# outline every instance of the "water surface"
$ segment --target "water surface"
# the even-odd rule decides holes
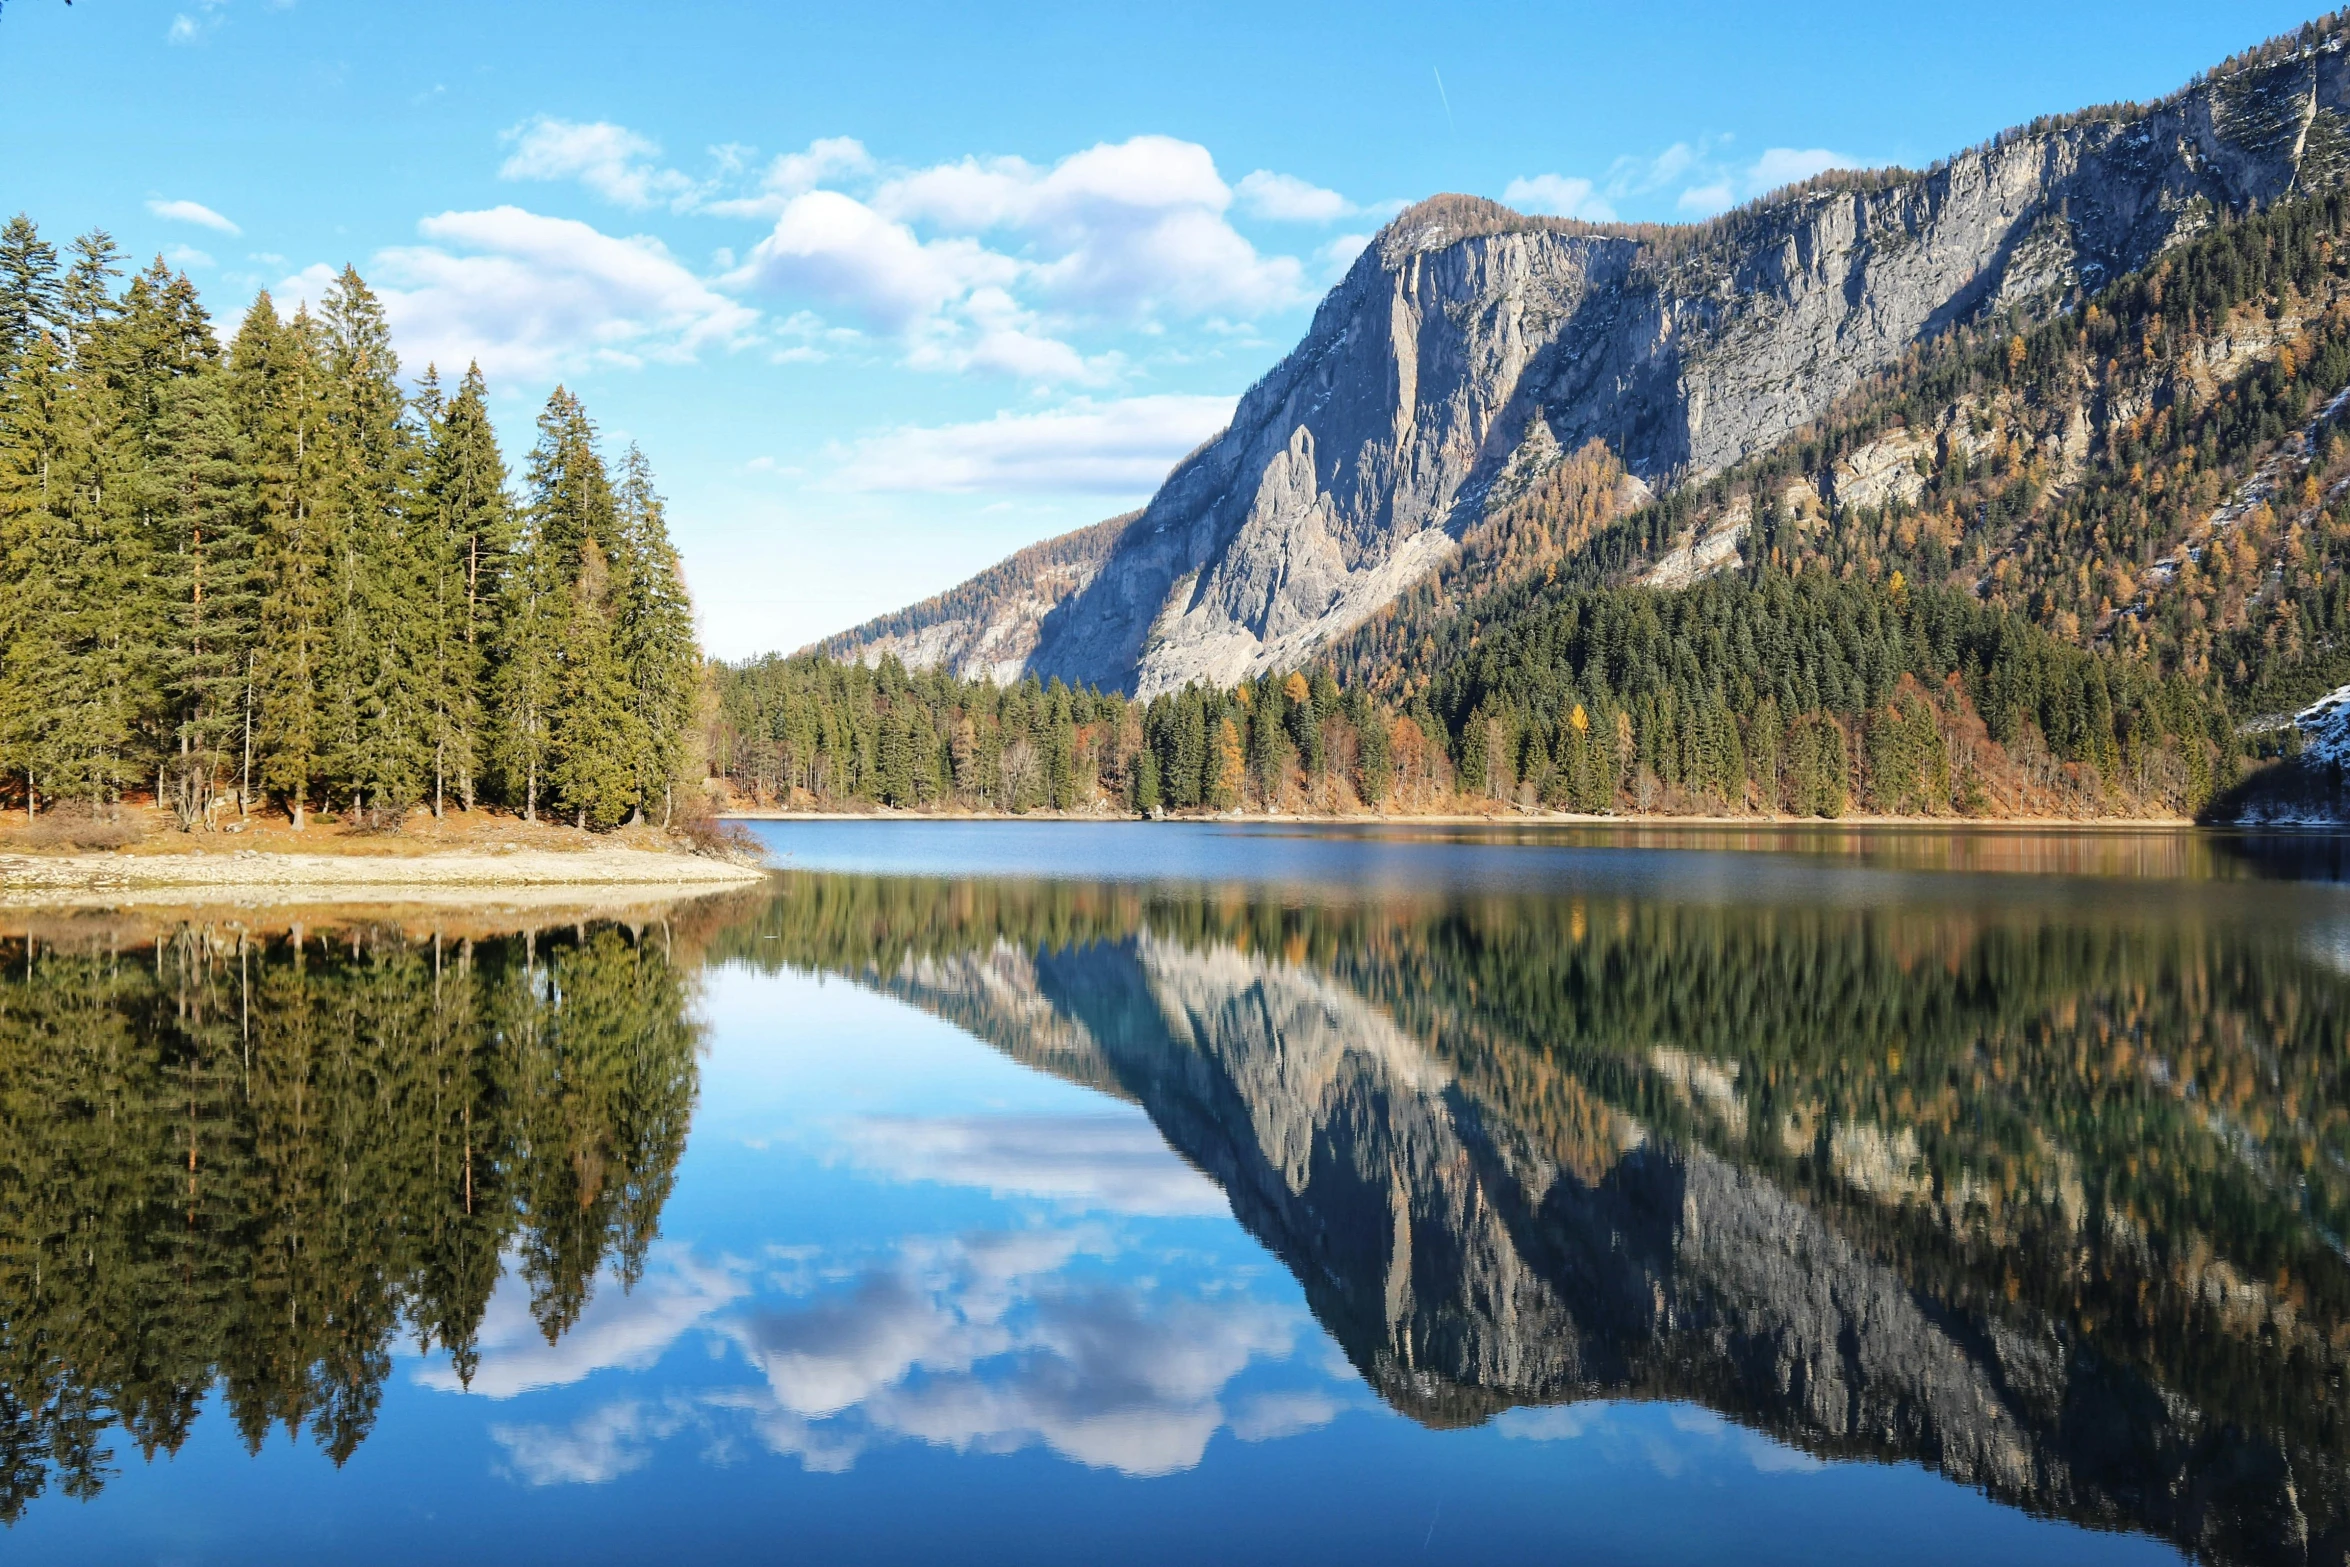
[[[1800,830],[1328,831],[1155,825],[807,823],[762,826],[781,869],[766,888],[616,919],[534,923],[381,912],[14,916],[0,931],[0,1511],[11,1561],[522,1560],[1419,1561],[1440,1559],[2342,1562],[2349,1547],[2350,904],[2333,838]]]

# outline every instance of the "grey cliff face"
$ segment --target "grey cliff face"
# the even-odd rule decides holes
[[[1655,488],[1711,474],[1788,436],[1926,336],[2013,305],[2040,306],[2132,270],[2218,218],[2338,181],[2350,165],[2350,59],[2336,35],[2319,46],[2199,84],[2150,109],[2099,112],[2005,136],[1926,173],[1813,184],[1701,228],[1635,235],[1521,216],[1476,198],[1440,197],[1400,214],[1322,303],[1303,342],[1242,398],[1229,429],[1179,466],[1148,505],[1045,611],[991,645],[1024,648],[1023,671],[1148,696],[1196,679],[1221,683],[1305,662],[1445,559],[1501,479],[1598,439]],[[900,637],[893,650],[920,657],[919,639]]]

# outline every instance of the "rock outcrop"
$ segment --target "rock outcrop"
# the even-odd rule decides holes
[[[2350,59],[2340,31],[2264,52],[2152,106],[2096,110],[2012,132],[1926,172],[1824,177],[1702,226],[1645,231],[1526,217],[1473,197],[1437,197],[1399,214],[1320,306],[1305,340],[1242,398],[1229,429],[1178,466],[1141,514],[1072,537],[1071,564],[986,614],[904,612],[827,644],[835,652],[898,656],[1001,677],[1016,671],[1146,694],[1303,663],[1448,557],[1501,475],[1599,439],[1644,481],[1658,488],[1714,473],[1787,437],[1925,337],[2012,307],[2041,311],[2139,266],[2220,218],[2339,181],[2350,168]],[[1897,454],[1881,466],[1834,479],[1882,496],[1904,485]]]

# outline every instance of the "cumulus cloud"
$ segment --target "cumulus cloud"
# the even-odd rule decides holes
[[[871,174],[876,164],[862,143],[848,136],[815,139],[804,151],[778,155],[766,166],[758,193],[709,201],[701,210],[722,217],[776,217],[791,199],[829,181]]]
[[[167,247],[163,253],[164,257],[170,264],[183,270],[191,267],[210,268],[216,265],[214,258],[208,253],[195,247],[180,243]]]
[[[745,265],[744,282],[871,311],[874,294],[899,305],[892,330],[936,332],[938,322],[990,287],[1018,296],[1026,309],[1129,324],[1157,316],[1258,311],[1300,302],[1304,269],[1294,257],[1263,256],[1225,220],[1233,198],[1204,146],[1163,136],[1139,136],[1122,143],[1097,145],[1044,168],[1017,157],[973,158],[901,173],[881,181],[868,202],[825,188],[791,197]],[[919,297],[930,301],[921,314],[904,307]]]
[[[1336,191],[1315,186],[1297,177],[1259,169],[1242,178],[1234,189],[1243,207],[1256,216],[1270,220],[1320,223],[1355,214],[1358,209]]]
[[[750,338],[760,313],[722,293],[678,262],[656,238],[610,236],[586,224],[505,206],[483,211],[443,213],[419,223],[420,234],[433,243],[378,251],[365,272],[384,301],[404,363],[455,367],[477,358],[490,376],[541,379],[597,364],[633,365],[648,360],[686,361],[710,346],[732,346]],[[280,294],[314,304],[334,274],[315,265],[281,283]]]
[[[529,1287],[510,1264],[486,1308],[477,1338],[479,1362],[470,1383],[463,1382],[445,1358],[425,1360],[415,1378],[426,1387],[504,1400],[529,1391],[578,1382],[598,1370],[614,1367],[640,1369],[653,1365],[681,1335],[745,1295],[747,1287],[736,1270],[698,1262],[687,1251],[663,1247],[634,1289],[625,1291],[607,1271],[576,1324],[552,1345],[530,1312]]]
[[[574,180],[611,202],[636,210],[661,205],[690,206],[700,189],[696,181],[677,170],[658,166],[659,144],[610,122],[579,123],[541,115],[502,134],[513,150],[499,169],[500,178],[515,180]]]
[[[663,163],[658,143],[620,124],[540,116],[507,130],[503,177],[575,181],[617,204],[766,222],[769,230],[747,249],[721,248],[722,286],[833,330],[845,326],[878,341],[916,370],[998,374],[1036,384],[1105,385],[1124,371],[1119,355],[1078,350],[1072,336],[1093,329],[1157,331],[1163,317],[1249,316],[1306,300],[1306,266],[1296,257],[1262,254],[1226,220],[1235,203],[1260,217],[1316,223],[1361,210],[1334,192],[1264,169],[1228,187],[1205,146],[1150,134],[1090,147],[1047,165],[1016,157],[972,157],[925,167],[884,169],[858,139],[829,136],[771,158],[744,189],[754,151],[736,144],[710,148],[713,173],[699,180]],[[778,351],[779,359],[815,359],[823,354],[803,333]]]
[[[151,213],[168,221],[194,224],[233,236],[241,235],[242,231],[238,225],[212,208],[191,200],[177,199],[150,199],[146,205]]]
[[[1505,189],[1503,199],[1506,204],[1521,210],[1593,221],[1612,221],[1616,215],[1614,208],[1601,196],[1591,179],[1553,174],[1514,178]]]
[[[878,330],[903,333],[983,285],[1003,285],[1019,275],[1018,264],[965,237],[923,241],[906,225],[841,192],[817,189],[793,198],[728,282],[806,298],[849,312]]]
[[[1038,1197],[1080,1208],[1142,1216],[1220,1215],[1227,1207],[1217,1185],[1175,1155],[1145,1117],[1098,1115],[978,1115],[954,1117],[872,1117],[850,1124],[845,1139],[862,1164],[900,1180],[929,1180],[984,1189],[994,1195]]]
[[[842,451],[832,482],[838,488],[869,492],[1037,492],[1133,494],[1153,490],[1177,461],[1230,422],[1235,397],[1157,394],[1099,402],[1083,399],[1037,413],[1000,413],[989,420],[942,426],[904,426],[869,437]]]

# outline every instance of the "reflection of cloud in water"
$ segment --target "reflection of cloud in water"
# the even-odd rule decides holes
[[[570,1384],[606,1367],[641,1369],[653,1365],[682,1333],[747,1292],[745,1284],[731,1269],[699,1263],[684,1248],[657,1248],[646,1274],[629,1292],[607,1271],[578,1322],[555,1343],[550,1345],[529,1310],[529,1288],[510,1264],[490,1301],[479,1332],[480,1362],[468,1388],[445,1359],[428,1360],[418,1368],[418,1382],[445,1391],[465,1390],[501,1400],[533,1389]]]
[[[1245,1442],[1261,1442],[1275,1440],[1316,1429],[1331,1422],[1345,1408],[1338,1401],[1319,1391],[1293,1391],[1258,1395],[1245,1401],[1230,1422],[1234,1435]]]
[[[1099,1247],[1083,1230],[981,1235],[909,1247],[903,1258],[865,1273],[846,1289],[790,1311],[764,1310],[736,1319],[727,1329],[768,1383],[761,1395],[722,1394],[712,1403],[747,1411],[767,1446],[817,1469],[844,1469],[872,1440],[909,1437],[963,1451],[1003,1453],[1040,1443],[1082,1464],[1153,1475],[1195,1465],[1225,1417],[1218,1395],[1253,1359],[1286,1357],[1295,1337],[1290,1314],[1245,1298],[1164,1300],[1125,1283],[1070,1289],[1055,1277],[1079,1252]],[[1258,1423],[1269,1435],[1283,1417],[1295,1431],[1324,1422],[1326,1412],[1275,1409]]]
[[[1541,1441],[1571,1441],[1594,1438],[1611,1456],[1631,1451],[1667,1477],[1680,1474],[1693,1460],[1710,1459],[1725,1451],[1744,1458],[1752,1468],[1761,1473],[1808,1472],[1826,1467],[1820,1460],[1696,1405],[1623,1405],[1596,1401],[1571,1405],[1511,1408],[1495,1418],[1495,1427],[1507,1438]]]
[[[1144,1217],[1222,1216],[1228,1207],[1215,1184],[1172,1152],[1150,1122],[1140,1115],[1004,1115],[945,1117],[865,1117],[847,1124],[843,1134],[862,1165],[900,1180],[926,1180],[985,1189],[994,1195],[1044,1198],[1086,1208]]]
[[[1124,1281],[1075,1284],[1064,1273],[1077,1258],[1113,1251],[1105,1230],[1084,1226],[909,1241],[893,1255],[801,1300],[774,1297],[711,1322],[762,1375],[761,1385],[703,1391],[656,1406],[631,1400],[607,1404],[564,1426],[494,1425],[513,1474],[530,1484],[600,1483],[642,1466],[653,1443],[691,1426],[719,1439],[745,1422],[764,1446],[817,1472],[843,1472],[876,1443],[912,1439],[966,1452],[1005,1453],[1040,1445],[1084,1465],[1149,1476],[1194,1467],[1226,1419],[1223,1392],[1254,1360],[1287,1358],[1297,1337],[1295,1312],[1234,1294],[1202,1300]],[[520,1305],[521,1333],[502,1330],[475,1386],[503,1393],[578,1378],[603,1365],[650,1366],[677,1336],[745,1293],[735,1272],[697,1267],[681,1252],[639,1287],[628,1311],[605,1296],[557,1351],[548,1351]],[[1244,1441],[1270,1440],[1324,1426],[1343,1406],[1318,1391],[1285,1391],[1243,1397],[1229,1426]],[[569,1353],[581,1334],[596,1342]]]
[[[1292,1346],[1291,1322],[1259,1303],[1178,1301],[1156,1310],[1136,1290],[1108,1287],[1042,1299],[1012,1353],[999,1364],[891,1387],[865,1410],[874,1426],[962,1450],[1009,1452],[1038,1441],[1079,1463],[1137,1474],[1159,1474],[1195,1466],[1224,1417],[1216,1396],[1255,1356],[1284,1357]]]
[[[650,1456],[650,1444],[675,1433],[688,1419],[678,1411],[649,1412],[637,1401],[624,1400],[589,1411],[566,1427],[492,1424],[490,1434],[504,1449],[515,1473],[531,1486],[603,1483],[641,1467]]]

